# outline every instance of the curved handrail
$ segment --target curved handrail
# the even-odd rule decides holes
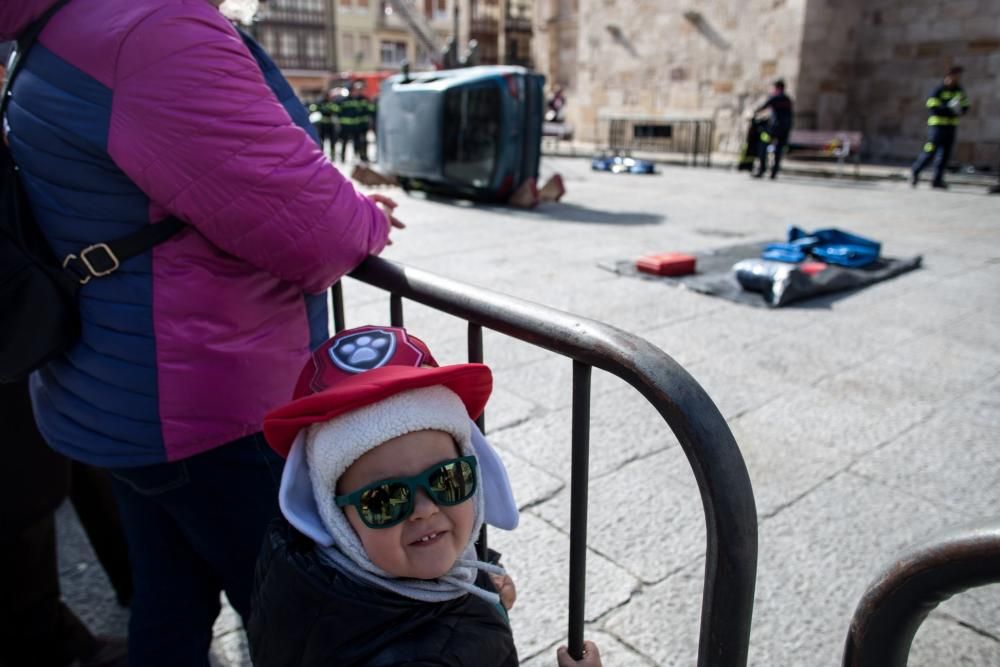
[[[723,416],[699,384],[673,359],[644,339],[602,323],[372,256],[351,273],[352,277],[392,293],[612,373],[632,385],[658,410],[680,442],[698,483],[706,520],[707,540],[698,665],[702,667],[741,667],[746,665],[756,574],[757,552],[757,518],[751,484],[742,455]]]
[[[926,616],[943,601],[969,588],[1000,582],[1000,519],[986,523],[954,529],[909,549],[873,581],[860,601],[852,618],[844,653],[843,667],[906,667],[913,638]]]

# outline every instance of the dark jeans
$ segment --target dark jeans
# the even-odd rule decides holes
[[[912,170],[915,178],[919,177],[920,172],[933,160],[934,164],[934,184],[943,184],[944,171],[948,164],[956,136],[956,126],[935,126],[930,128],[928,140],[923,151],[914,164]]]
[[[759,165],[756,172],[757,175],[763,175],[767,168],[768,160],[768,147],[774,145],[774,160],[771,169],[771,177],[775,178],[779,170],[782,157],[787,141],[787,135],[772,135],[770,142],[760,141],[758,148],[758,155]]]
[[[279,515],[277,496],[283,460],[270,449],[259,433],[181,461],[134,468],[113,469],[114,485],[127,538],[135,586],[129,630],[129,665],[137,667],[207,667],[213,624],[220,610],[220,592],[224,590],[230,602],[246,623],[250,612],[250,599],[255,563],[268,521]]]
[[[54,516],[50,513],[15,535],[4,535],[0,543],[0,591],[0,666],[64,667],[80,657],[92,654],[98,647],[98,642],[76,616],[61,600]]]
[[[367,126],[363,127],[357,127],[347,126],[346,128],[342,127],[342,134],[343,142],[341,150],[341,161],[346,163],[346,155],[347,143],[352,142],[355,158],[367,162]]]
[[[336,132],[336,127],[331,123],[318,123],[314,126],[317,128],[320,141],[320,146],[322,151],[332,156],[335,152],[337,139]],[[329,145],[329,152],[327,149],[327,142]]]

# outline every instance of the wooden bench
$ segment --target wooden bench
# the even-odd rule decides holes
[[[843,171],[843,164],[849,158],[853,156],[855,178],[859,176],[860,157],[863,138],[862,132],[852,131],[792,130],[789,138],[788,147],[789,155],[817,158],[835,158]]]

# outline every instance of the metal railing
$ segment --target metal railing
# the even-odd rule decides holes
[[[702,667],[742,667],[746,665],[757,564],[757,521],[754,498],[744,460],[723,416],[697,382],[667,354],[643,339],[600,322],[580,317],[372,256],[351,273],[351,277],[389,292],[389,313],[392,326],[404,326],[404,298],[466,320],[469,361],[483,361],[483,327],[566,357],[573,363],[569,597],[569,649],[579,659],[582,649],[586,587],[585,582],[591,369],[598,368],[625,380],[653,405],[679,440],[697,481],[704,510],[707,535],[698,665]],[[333,288],[334,322],[338,332],[345,326],[342,284],[338,282]]]
[[[913,638],[926,616],[943,601],[970,588],[1000,582],[1000,519],[978,525],[954,529],[909,549],[872,582],[859,604],[853,616],[845,648],[843,667],[906,667]]]
[[[678,153],[684,156],[685,163],[696,166],[702,163],[706,166],[711,166],[711,156],[714,146],[715,122],[710,119],[700,119],[642,116],[621,116],[609,115],[598,118],[598,136],[606,136],[609,150],[616,153],[631,153],[638,151],[657,153]]]

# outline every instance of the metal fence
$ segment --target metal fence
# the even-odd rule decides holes
[[[389,316],[392,326],[404,326],[404,300],[418,302],[466,321],[469,361],[483,362],[483,327],[565,357],[573,365],[569,597],[569,649],[579,659],[582,649],[586,585],[585,578],[589,455],[590,385],[592,368],[600,368],[628,382],[659,412],[680,443],[697,480],[706,521],[707,538],[698,667],[746,667],[757,559],[757,522],[754,498],[744,460],[723,416],[695,380],[668,355],[645,340],[605,324],[373,257],[351,273],[352,278],[389,292]],[[345,326],[342,284],[338,282],[333,291],[335,328],[340,332]],[[658,622],[672,623],[674,619],[664,618]]]
[[[697,167],[700,163],[706,166],[711,166],[711,156],[714,146],[715,122],[710,119],[691,119],[662,117],[626,116],[607,116],[599,119],[599,136],[606,136],[609,150],[616,153],[631,153],[638,151],[657,153],[677,153],[682,155],[686,164]]]

